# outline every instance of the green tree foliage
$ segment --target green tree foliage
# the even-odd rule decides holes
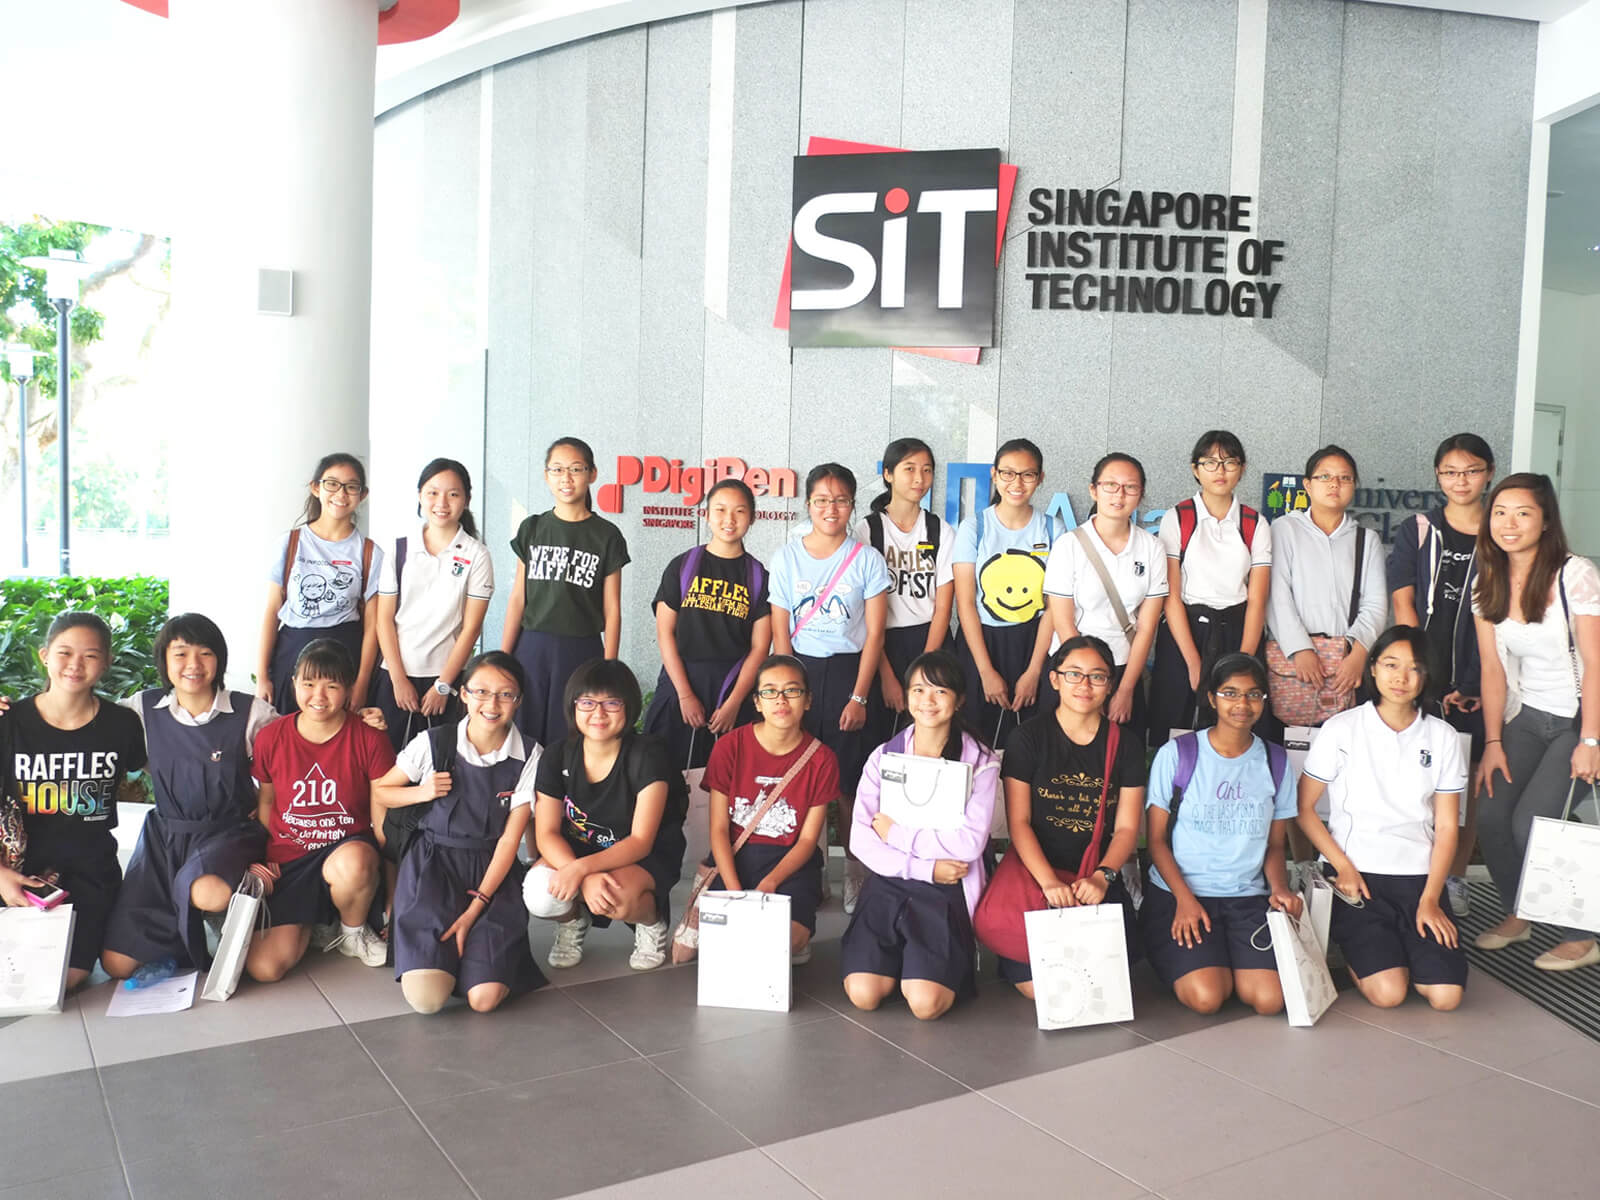
[[[106,231],[104,227],[78,222],[55,222],[41,217],[19,225],[0,224],[0,343],[24,343],[44,353],[35,359],[36,376],[33,385],[43,396],[56,396],[56,344],[57,314],[45,291],[45,272],[21,265],[22,258],[48,255],[54,249],[81,252],[91,239]],[[99,339],[104,319],[98,310],[81,303],[75,306],[69,318],[74,346],[84,347]],[[0,366],[0,373],[10,383],[9,368]]]
[[[93,611],[106,620],[112,631],[112,660],[97,689],[103,695],[117,699],[159,684],[152,653],[155,637],[167,617],[169,594],[168,581],[147,577],[115,578],[0,579],[0,694],[15,698],[32,694],[44,687],[45,677],[39,656],[50,622],[64,611]]]

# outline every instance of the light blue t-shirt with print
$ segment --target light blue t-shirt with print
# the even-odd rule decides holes
[[[1175,830],[1169,827],[1168,840],[1188,888],[1197,896],[1220,897],[1263,895],[1269,891],[1263,868],[1272,820],[1293,818],[1297,811],[1296,784],[1293,772],[1287,770],[1275,792],[1265,743],[1257,736],[1246,753],[1235,759],[1224,758],[1212,746],[1207,732],[1197,734],[1198,752],[1195,768],[1181,804]],[[1147,805],[1169,811],[1178,760],[1176,738],[1165,743],[1156,754],[1149,773]],[[1150,875],[1152,882],[1171,891],[1152,864]]]
[[[816,657],[860,652],[866,640],[865,600],[890,590],[892,582],[883,557],[848,536],[828,560],[815,559],[805,548],[799,536],[786,542],[770,563],[769,603],[790,613],[789,627],[795,652]],[[815,611],[817,599],[854,549],[859,549],[819,610]],[[797,636],[793,631],[801,621],[806,622]]]
[[[964,518],[957,531],[952,562],[975,565],[978,609],[982,624],[1001,627],[1032,622],[1044,609],[1044,568],[1054,536],[1050,517],[1035,510],[1026,527],[1014,531],[1001,524],[994,505]]]

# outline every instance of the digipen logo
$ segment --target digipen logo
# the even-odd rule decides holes
[[[1008,188],[1002,196],[1000,151],[992,149],[926,152],[810,154],[794,158],[793,239],[787,300],[791,346],[869,346],[981,347],[993,345],[997,231],[1011,196]]]
[[[751,467],[741,458],[729,456],[705,458],[702,466],[685,465],[682,459],[659,456],[622,456],[617,457],[616,482],[602,484],[596,491],[596,503],[602,513],[621,514],[626,489],[639,484],[646,494],[664,495],[662,502],[645,505],[642,517],[643,526],[695,529],[695,510],[715,485],[728,478],[743,480],[760,503],[769,498],[780,502],[778,506],[758,509],[751,515],[754,520],[792,520],[793,514],[781,507],[781,501],[797,498],[798,474],[789,467]]]

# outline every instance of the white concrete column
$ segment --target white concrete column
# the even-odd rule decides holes
[[[180,342],[170,463],[172,482],[172,611],[201,611],[219,622],[228,640],[231,686],[249,689],[266,596],[266,574],[275,539],[296,517],[318,458],[333,450],[367,457],[373,192],[373,116],[377,18],[376,0],[274,0],[267,4],[172,0],[174,169],[187,175],[175,192],[180,212],[173,236],[173,315]],[[257,272],[262,268],[293,271],[293,315],[285,317],[257,313]]]

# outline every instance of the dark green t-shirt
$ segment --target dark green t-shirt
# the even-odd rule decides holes
[[[511,544],[526,573],[522,628],[573,637],[600,635],[604,630],[604,580],[630,561],[625,539],[617,526],[596,514],[575,523],[563,520],[550,511],[525,518]]]

